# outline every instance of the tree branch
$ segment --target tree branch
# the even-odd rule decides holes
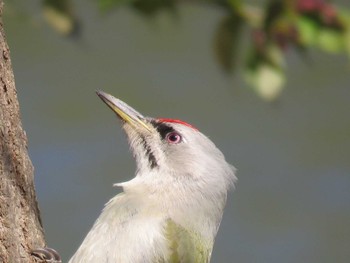
[[[0,0],[0,262],[38,262],[31,255],[31,249],[45,246],[44,235],[35,193],[34,182],[33,167],[28,155],[26,134],[22,127],[17,96],[11,62],[9,48],[6,42],[2,21],[3,1]]]

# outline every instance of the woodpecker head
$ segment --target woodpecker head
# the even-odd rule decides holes
[[[186,203],[188,207],[192,200],[199,208],[209,204],[207,213],[219,214],[220,220],[228,189],[232,186],[236,178],[234,174],[234,168],[227,163],[222,153],[209,139],[193,126],[183,121],[171,119],[145,117],[122,101],[99,90],[96,94],[114,111],[121,120],[129,141],[130,147],[137,162],[137,171],[135,179],[125,183],[117,184],[126,188],[136,180],[139,185],[141,181],[143,186],[147,185],[152,193],[157,192],[165,200],[168,196],[171,204],[177,206],[181,203]]]

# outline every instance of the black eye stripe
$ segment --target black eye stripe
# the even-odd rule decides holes
[[[165,139],[166,135],[171,132],[175,132],[175,131],[172,127],[167,125],[168,124],[163,123],[155,122],[157,121],[152,121],[151,124],[156,128],[160,135],[162,139]]]

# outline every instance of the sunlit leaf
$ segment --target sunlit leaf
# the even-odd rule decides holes
[[[331,52],[336,53],[344,50],[344,37],[343,33],[337,30],[329,29],[325,28],[320,30],[317,37],[317,43],[320,48],[328,52]]]
[[[348,31],[344,34],[344,45],[345,49],[349,56],[350,54],[350,30],[346,30]]]
[[[346,52],[350,55],[350,11],[346,10],[342,10],[339,15],[339,17],[344,26],[344,47]]]
[[[280,94],[282,90],[285,83],[285,76],[284,72],[280,69],[271,66],[267,64],[261,64],[253,71],[247,72],[246,79],[248,83],[252,86],[259,96],[268,101],[272,101],[276,99]]]
[[[303,16],[299,16],[296,24],[298,32],[299,38],[299,42],[301,45],[308,46],[312,46],[316,43],[316,39],[319,31],[319,27],[317,23],[314,21],[308,18]]]
[[[282,90],[285,83],[284,62],[283,54],[279,48],[273,45],[271,45],[266,47],[266,49],[264,53],[253,51],[248,59],[248,63],[245,70],[245,79],[248,84],[256,91],[259,96],[268,101],[271,101],[277,98],[280,94]]]
[[[77,33],[78,29],[78,22],[76,17],[74,14],[71,1],[69,0],[44,0],[43,3],[43,15],[49,25],[62,35],[67,36]]]

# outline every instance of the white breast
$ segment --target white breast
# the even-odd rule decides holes
[[[152,213],[152,217],[145,211],[140,211],[125,194],[121,194],[113,198],[109,202],[78,250],[68,263],[105,263],[109,262],[114,263],[149,263],[157,261],[157,259],[166,257],[167,251],[166,241],[162,235],[163,225],[165,220],[164,216]]]

